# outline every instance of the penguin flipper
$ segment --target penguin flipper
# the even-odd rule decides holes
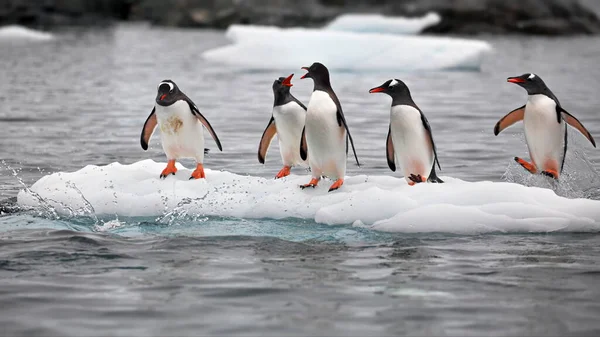
[[[151,112],[144,124],[142,130],[140,139],[143,150],[147,150],[149,141],[157,125],[157,118],[155,112],[155,107],[154,107]]]
[[[395,152],[394,147],[391,136],[391,124],[388,133],[386,144],[386,156],[388,165],[391,170],[391,171],[395,172],[396,171],[395,158]]]
[[[525,109],[525,105],[524,105],[510,112],[498,121],[494,128],[494,133],[496,136],[502,131],[517,122],[523,120],[524,116]]]
[[[428,182],[435,183],[444,183],[444,181],[439,178],[436,173],[435,168],[435,162],[432,168],[432,169],[428,178]]]
[[[307,145],[305,133],[305,126],[302,131],[301,137],[300,150],[300,156],[302,160],[306,160],[308,156],[307,147]]]
[[[421,116],[422,122],[424,127],[427,132],[432,150],[434,154],[434,167],[436,162],[439,168],[441,171],[441,167],[438,159],[436,147],[433,139],[432,132],[431,128],[424,114],[419,110],[421,112]]]
[[[559,106],[556,107],[559,108],[566,123],[570,125],[576,129],[584,135],[591,143],[596,148],[596,144],[594,139],[587,129],[586,129],[578,119]]]
[[[265,163],[266,154],[272,140],[277,132],[275,121],[273,116],[270,120],[264,131],[259,144],[258,153],[258,159],[261,164]]]
[[[197,107],[190,99],[186,97],[187,98],[186,100],[189,106],[192,113],[204,126],[209,132],[216,143],[220,151],[222,151],[222,146],[220,141],[214,130],[206,118],[202,115]]]
[[[345,129],[347,133],[347,137],[349,138],[357,165],[358,166],[360,167],[360,163],[358,159],[352,137],[345,119],[341,105],[338,98],[337,97],[333,91],[333,90],[326,91],[332,99],[336,105],[337,109],[336,116],[338,124],[338,126],[342,127],[342,125]]]

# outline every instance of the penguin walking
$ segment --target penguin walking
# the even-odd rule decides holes
[[[567,146],[567,129],[566,124],[570,124],[579,131],[596,147],[594,139],[580,121],[562,108],[557,98],[538,75],[531,73],[527,73],[516,77],[510,77],[506,80],[522,87],[528,92],[528,99],[526,104],[510,112],[496,123],[493,134],[497,135],[503,130],[517,122],[523,120],[526,141],[532,162],[528,162],[518,157],[513,159],[532,174],[539,173],[558,179],[563,169]]]
[[[176,160],[182,158],[192,158],[196,160],[197,166],[189,179],[205,178],[203,163],[205,150],[204,145],[203,125],[207,129],[217,144],[218,148],[222,151],[222,147],[219,139],[209,122],[200,112],[197,106],[178,87],[172,80],[165,80],[159,83],[154,108],[144,124],[141,135],[141,145],[144,150],[148,150],[148,142],[158,124],[161,131],[161,143],[168,160],[167,167],[160,173],[160,178],[165,178],[169,175],[177,172],[175,165]]]
[[[285,78],[281,77],[273,82],[274,102],[272,116],[260,140],[258,151],[258,159],[261,164],[264,164],[266,155],[270,144],[275,135],[277,134],[283,167],[276,176],[276,179],[288,176],[292,167],[298,165],[305,165],[305,161],[301,159],[298,145],[301,141],[302,131],[304,127],[307,108],[289,92],[292,85],[291,81],[293,74]]]
[[[420,182],[444,183],[436,174],[435,164],[441,169],[438,158],[431,128],[424,114],[412,99],[409,89],[404,82],[398,79],[390,79],[378,87],[369,90],[370,93],[385,93],[392,97],[389,129],[386,142],[386,155],[389,168],[396,172],[396,160],[398,161],[408,184],[412,186]]]
[[[300,145],[300,155],[303,160],[308,159],[312,175],[311,181],[300,188],[316,187],[323,175],[336,181],[329,187],[329,192],[339,189],[343,185],[346,169],[346,164],[349,140],[358,166],[360,166],[349,130],[339,101],[331,86],[329,72],[323,64],[316,62],[309,67],[301,67],[308,72],[300,78],[312,78],[314,82],[314,89],[307,107],[305,124]]]

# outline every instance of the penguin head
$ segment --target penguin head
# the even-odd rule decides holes
[[[513,77],[509,77],[506,81],[517,84],[527,90],[528,94],[531,95],[539,94],[543,93],[547,90],[547,86],[541,78],[535,74],[531,73],[527,73],[520,76]]]
[[[291,80],[294,74],[292,74],[287,77],[280,77],[273,82],[273,86],[272,86],[274,94],[276,95],[281,94],[285,94],[289,93],[290,89],[293,85],[291,82]]]
[[[318,62],[314,62],[310,67],[302,67],[302,69],[309,71],[301,77],[301,79],[312,78],[315,84],[321,84],[329,86],[330,81],[328,68],[322,64]]]
[[[393,98],[410,97],[410,92],[408,88],[404,82],[398,79],[390,79],[378,87],[373,88],[369,90],[369,93],[383,93],[387,94]]]
[[[174,82],[170,80],[163,80],[158,84],[157,90],[156,103],[162,106],[169,106],[179,100],[178,94],[181,92]]]

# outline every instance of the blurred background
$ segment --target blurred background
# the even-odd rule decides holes
[[[57,25],[81,25],[102,24],[115,20],[135,21],[142,20],[158,25],[185,27],[227,28],[232,23],[286,26],[316,26],[324,24],[343,13],[383,13],[387,15],[416,16],[432,11],[439,13],[443,17],[440,23],[429,28],[424,32],[465,34],[486,33],[519,33],[552,35],[575,34],[594,34],[600,32],[600,24],[596,14],[600,6],[596,0],[404,0],[310,0],[304,1],[282,0],[96,0],[1,0],[0,5],[0,24],[17,24],[38,27],[49,27]]]

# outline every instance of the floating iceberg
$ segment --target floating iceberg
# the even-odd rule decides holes
[[[25,27],[14,25],[6,26],[0,27],[0,42],[5,41],[46,41],[54,39],[54,35],[45,32],[34,30]]]
[[[339,16],[323,28],[327,30],[363,33],[373,33],[392,34],[407,35],[418,34],[426,28],[440,23],[441,17],[436,13],[431,12],[421,17],[412,18],[402,17],[390,17],[377,14],[347,14]]]
[[[485,55],[491,48],[488,42],[455,38],[372,34],[368,33],[362,34],[315,29],[295,28],[284,29],[275,27],[231,25],[225,35],[233,44],[206,51],[202,55],[207,60],[241,67],[252,70],[283,69],[296,69],[316,61],[324,63],[331,70],[386,70],[405,71],[428,70],[479,70]]]
[[[600,232],[600,200],[570,199],[558,196],[551,190],[501,182],[468,182],[448,177],[441,177],[447,182],[443,184],[422,184],[410,188],[404,179],[388,176],[369,176],[363,175],[348,177],[343,187],[336,192],[328,193],[329,182],[325,181],[315,189],[300,190],[297,185],[308,182],[309,176],[292,175],[280,180],[241,175],[206,169],[207,180],[187,180],[192,171],[178,164],[179,173],[162,181],[157,177],[166,164],[145,160],[129,165],[115,163],[104,166],[88,166],[73,173],[56,173],[43,177],[28,190],[21,191],[18,196],[18,204],[23,207],[51,208],[62,214],[85,214],[131,216],[157,216],[178,212],[190,215],[233,217],[251,219],[273,219],[296,218],[313,220],[321,224],[363,226],[377,230],[393,232],[442,232],[472,234],[491,232],[537,232],[542,233],[554,231],[581,232]]]

